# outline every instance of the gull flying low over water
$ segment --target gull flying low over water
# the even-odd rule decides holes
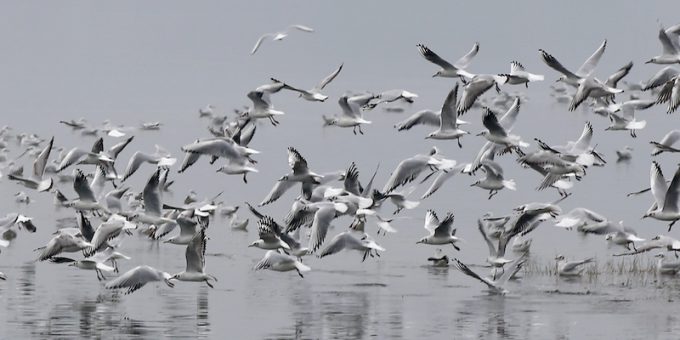
[[[50,190],[53,186],[53,182],[52,178],[44,178],[45,169],[53,146],[54,138],[53,136],[47,145],[40,153],[33,163],[33,173],[31,177],[27,178],[17,174],[9,173],[7,178],[18,182],[28,188],[42,192]]]
[[[479,180],[470,185],[475,186],[489,191],[489,195],[488,199],[490,199],[504,188],[511,190],[516,190],[516,185],[514,180],[505,180],[503,176],[503,170],[498,163],[488,160],[484,160],[481,165],[483,170],[486,174],[486,176],[483,180]]]
[[[517,84],[524,84],[527,89],[529,82],[544,81],[544,76],[542,75],[534,74],[527,72],[522,64],[516,61],[511,61],[511,68],[507,78],[507,83],[512,85]]]
[[[169,280],[173,277],[168,273],[146,265],[142,265],[132,269],[113,280],[110,281],[104,286],[108,289],[123,289],[128,288],[125,294],[129,294],[141,288],[148,283],[153,282],[162,281],[171,288],[175,285]]]
[[[642,218],[650,217],[662,221],[670,221],[668,231],[670,232],[671,228],[680,218],[680,209],[678,200],[680,193],[680,165],[677,169],[669,185],[667,185],[659,164],[653,160],[650,173],[651,190],[655,200],[654,204]]]
[[[558,255],[555,259],[557,262],[557,272],[559,276],[569,277],[580,276],[586,268],[583,265],[593,262],[595,258],[589,258],[582,260],[574,261],[570,261],[566,259],[563,255]]]
[[[449,92],[444,102],[439,119],[439,129],[429,134],[426,138],[435,139],[440,139],[444,140],[449,139],[455,139],[457,142],[459,147],[462,148],[460,140],[461,137],[469,133],[469,132],[459,129],[457,121],[456,104],[458,89],[458,84],[456,84],[454,88]]]
[[[283,39],[288,36],[293,29],[298,30],[304,32],[310,33],[314,32],[314,29],[310,27],[303,25],[295,24],[287,27],[285,30],[272,33],[266,33],[259,37],[250,53],[252,55],[256,53],[265,39],[271,38],[273,42],[274,41],[279,41]]]
[[[342,114],[329,117],[323,116],[324,122],[324,126],[335,126],[347,128],[352,127],[355,135],[358,129],[360,134],[364,134],[361,128],[361,124],[371,124],[371,122],[363,118],[363,114],[361,108],[368,103],[372,99],[376,97],[372,94],[365,94],[361,95],[351,96],[345,95],[338,100],[338,102],[342,110]]]
[[[372,239],[365,232],[360,239],[354,236],[352,232],[346,231],[335,236],[321,251],[318,256],[320,258],[337,253],[343,250],[356,250],[363,253],[362,262],[364,261],[369,254],[372,258],[374,255],[372,252],[385,251],[385,248],[381,247]]]
[[[453,228],[454,217],[453,213],[447,213],[446,217],[441,222],[433,210],[427,210],[426,212],[424,228],[429,231],[429,235],[422,238],[416,243],[435,245],[451,244],[456,250],[460,251],[460,248],[455,244],[461,240],[461,239],[455,236],[456,232],[456,228]]]
[[[501,276],[494,280],[487,278],[483,278],[473,271],[466,265],[461,262],[457,259],[454,259],[453,266],[463,273],[478,280],[488,286],[489,292],[493,294],[505,295],[510,292],[504,287],[508,282],[521,268],[526,262],[528,258],[526,254],[511,262]]]
[[[302,273],[310,271],[312,269],[305,265],[300,261],[294,257],[276,252],[275,250],[268,250],[265,255],[253,268],[255,270],[269,269],[270,270],[282,272],[295,270],[301,278],[305,278]]]
[[[452,65],[427,47],[427,46],[420,44],[417,45],[420,54],[428,61],[441,67],[441,69],[434,74],[433,77],[443,77],[456,78],[461,77],[472,78],[474,75],[465,70],[472,60],[477,54],[479,50],[479,43],[475,43],[470,51]]]
[[[179,273],[172,275],[169,280],[189,281],[190,282],[205,282],[211,289],[213,286],[210,282],[210,280],[217,281],[215,277],[209,274],[205,273],[205,253],[207,238],[205,234],[205,229],[202,229],[197,232],[187,246],[185,253],[186,265],[186,269]]]
[[[264,206],[277,200],[288,190],[298,183],[302,184],[301,185],[303,196],[308,199],[311,196],[314,185],[319,184],[323,176],[310,171],[306,160],[294,147],[290,147],[287,149],[288,153],[288,164],[292,171],[291,173],[283,176],[279,179],[266,197],[262,201],[258,206]]]
[[[680,149],[673,147],[673,146],[680,138],[680,130],[672,130],[665,135],[660,142],[651,141],[650,144],[654,145],[654,150],[653,148],[651,156],[656,156],[664,152],[680,152]]]
[[[507,83],[510,75],[499,74],[501,75],[485,74],[481,74],[473,76],[463,89],[463,93],[457,105],[457,111],[458,115],[462,115],[470,109],[480,96],[490,89],[495,87],[497,93],[500,93],[499,85]]]
[[[664,84],[660,91],[658,95],[657,103],[661,104],[667,102],[668,102],[668,106],[667,113],[671,113],[677,110],[678,107],[680,107],[680,75],[677,75],[671,79]]]
[[[339,75],[343,67],[344,63],[336,69],[330,74],[326,77],[317,85],[313,88],[309,90],[304,90],[290,86],[286,84],[286,88],[293,91],[299,92],[299,96],[308,101],[314,101],[323,102],[328,99],[328,96],[321,93],[322,90]]]

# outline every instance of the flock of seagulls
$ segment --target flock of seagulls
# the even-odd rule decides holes
[[[471,270],[470,266],[445,254],[443,247],[460,253],[472,244],[462,242],[453,211],[427,210],[423,222],[426,234],[414,243],[432,247],[436,254],[428,259],[435,267],[451,266],[484,284],[493,293],[508,294],[507,285],[529,261],[530,233],[544,223],[552,223],[557,227],[600,236],[625,250],[617,256],[634,255],[653,250],[680,251],[680,241],[663,234],[647,240],[623,224],[582,206],[564,213],[559,205],[592,169],[606,166],[605,156],[595,149],[593,124],[587,121],[577,139],[564,142],[525,138],[514,133],[525,96],[508,94],[501,87],[517,86],[528,88],[530,83],[543,81],[546,76],[528,72],[520,61],[511,61],[509,73],[472,73],[471,65],[481,46],[476,42],[470,51],[452,64],[421,43],[416,49],[425,60],[441,68],[432,76],[455,79],[439,110],[421,110],[395,125],[397,131],[407,131],[420,124],[435,129],[424,138],[454,141],[462,149],[464,139],[483,138],[485,143],[474,159],[464,161],[449,159],[437,148],[405,158],[385,176],[384,186],[378,187],[380,165],[366,178],[350,160],[345,168],[323,173],[303,156],[304,145],[287,147],[288,164],[280,167],[282,174],[257,206],[245,203],[256,222],[258,237],[247,246],[265,251],[261,260],[253,265],[253,270],[294,271],[301,277],[312,271],[308,259],[312,254],[321,259],[350,249],[361,254],[362,262],[387,250],[374,237],[397,232],[391,223],[403,213],[425,204],[433,196],[445,197],[446,184],[466,174],[477,179],[468,185],[488,192],[489,201],[506,190],[518,190],[516,182],[507,176],[497,157],[515,158],[518,167],[537,173],[535,190],[555,189],[558,194],[554,202],[532,202],[520,205],[504,216],[488,213],[478,218],[478,229],[490,253],[483,262],[492,270],[488,275]],[[120,289],[131,293],[152,282],[162,282],[172,288],[178,281],[203,283],[212,288],[219,280],[207,271],[205,253],[214,216],[228,216],[232,229],[245,230],[250,220],[237,218],[238,206],[228,206],[216,196],[202,200],[192,191],[180,205],[164,200],[175,175],[185,174],[204,157],[218,174],[239,176],[248,184],[248,174],[257,174],[260,152],[251,146],[257,130],[268,124],[276,127],[286,114],[273,106],[273,98],[287,92],[314,104],[330,99],[323,91],[340,75],[345,64],[341,64],[309,91],[275,78],[245,94],[252,104],[231,117],[218,114],[211,104],[198,111],[200,117],[207,120],[209,135],[186,141],[181,150],[183,159],[174,173],[177,154],[161,148],[133,152],[122,172],[117,160],[124,151],[134,147],[134,133],[161,129],[160,122],[146,122],[135,128],[105,122],[103,126],[91,126],[85,119],[61,121],[65,126],[84,135],[103,135],[119,140],[106,150],[102,136],[92,145],[58,146],[54,137],[46,139],[4,127],[0,131],[0,175],[29,191],[16,193],[16,201],[30,205],[30,195],[53,194],[56,207],[72,211],[73,217],[36,251],[35,261],[48,261],[95,272],[107,289]],[[558,84],[550,86],[557,101],[568,104],[569,111],[584,107],[612,121],[607,130],[628,132],[634,139],[647,122],[636,118],[634,112],[667,103],[668,114],[680,107],[680,72],[668,65],[642,84],[627,83],[630,100],[621,100],[623,80],[634,66],[632,61],[601,81],[594,73],[607,48],[606,39],[576,71],[572,71],[547,51],[540,49],[537,56],[558,76]],[[338,98],[339,114],[319,117],[325,127],[352,128],[353,134],[365,134],[362,128],[372,123],[363,116],[378,107],[398,111],[387,103],[413,103],[419,96],[402,88],[375,92],[347,92]],[[169,247],[184,247],[186,270],[173,274],[143,264],[118,274],[130,259],[125,253],[124,239],[136,233]],[[668,223],[668,232],[680,218],[680,166],[668,181],[656,160],[651,162],[650,187],[629,195],[652,194],[651,205],[641,216]],[[39,224],[30,217],[12,212],[0,220],[0,247],[8,247],[21,229],[32,234]],[[662,65],[680,63],[680,25],[658,31],[663,53],[647,62]],[[580,276],[592,258],[570,260],[561,255],[554,258],[559,276]],[[657,142],[652,140],[652,156],[679,152],[680,130],[672,130]],[[298,193],[287,215],[281,221],[258,210],[280,201],[289,190]],[[312,33],[314,28],[294,24],[283,31],[261,35],[250,54],[257,52],[266,40],[280,41],[293,31]],[[664,275],[680,272],[680,265],[659,252],[657,270]],[[329,236],[333,222],[345,215],[353,220],[346,229]],[[148,178],[142,188],[127,186],[127,180],[135,175]],[[617,151],[618,160],[631,158],[631,146]],[[475,137],[468,130],[478,120],[483,128]],[[431,180],[423,196],[417,197],[412,192]],[[60,190],[71,185],[77,197],[69,198]],[[32,163],[32,170],[24,172],[23,165]],[[496,97],[483,96],[493,88]],[[12,140],[20,146],[13,150]]]

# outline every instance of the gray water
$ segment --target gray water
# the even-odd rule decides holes
[[[650,140],[656,140],[678,125],[677,115],[667,115],[661,106],[637,114],[649,123],[634,140],[624,132],[604,132],[609,120],[582,110],[573,113],[554,103],[547,88],[558,75],[540,61],[537,50],[543,48],[574,69],[607,37],[609,46],[596,72],[602,79],[632,59],[636,64],[627,81],[645,80],[661,67],[642,63],[660,52],[657,18],[666,25],[676,24],[679,4],[565,2],[560,4],[535,1],[501,4],[384,2],[281,3],[160,1],[100,3],[26,1],[2,4],[0,38],[3,42],[0,123],[48,138],[55,135],[55,145],[89,147],[94,140],[57,124],[58,120],[85,117],[95,125],[106,119],[129,126],[156,119],[165,123],[159,132],[137,132],[135,140],[118,158],[122,168],[135,150],[151,152],[158,143],[181,159],[180,147],[208,134],[196,110],[212,102],[222,114],[249,103],[244,94],[273,76],[309,88],[343,61],[346,67],[326,92],[332,97],[325,103],[308,103],[284,92],[273,97],[277,108],[286,112],[279,127],[260,125],[251,147],[260,150],[258,172],[245,185],[240,178],[220,175],[204,159],[183,175],[171,174],[176,183],[166,202],[180,202],[191,188],[206,198],[222,191],[225,204],[258,203],[287,168],[285,147],[296,146],[318,173],[343,169],[355,160],[365,182],[379,162],[379,187],[399,161],[437,145],[447,157],[463,162],[473,158],[485,140],[467,135],[460,150],[454,142],[426,142],[427,127],[399,133],[391,127],[415,110],[439,107],[454,81],[429,77],[438,69],[420,57],[414,45],[423,42],[445,58],[455,60],[479,40],[482,49],[469,70],[480,73],[507,73],[510,60],[520,60],[530,72],[546,74],[546,81],[523,88],[504,87],[508,91],[522,91],[529,95],[513,133],[558,144],[577,139],[586,120],[595,125],[594,142],[609,161],[604,168],[593,168],[561,205],[565,211],[582,205],[636,228],[642,238],[666,232],[666,223],[640,219],[652,200],[651,195],[626,199],[625,193],[648,186]],[[295,273],[255,272],[250,269],[265,253],[245,246],[257,237],[254,219],[242,210],[238,216],[250,218],[249,232],[231,232],[226,221],[216,218],[209,228],[207,271],[219,278],[215,288],[181,282],[173,289],[153,283],[129,296],[106,290],[93,273],[50,263],[34,263],[34,249],[47,243],[56,228],[56,218],[73,216],[69,210],[54,210],[51,195],[29,192],[34,202],[27,206],[16,204],[11,194],[26,189],[0,178],[0,213],[19,211],[36,219],[37,234],[20,233],[14,243],[0,254],[0,268],[9,278],[0,284],[0,338],[95,337],[320,338],[426,338],[497,339],[674,338],[680,326],[675,300],[680,292],[677,279],[650,274],[606,273],[565,282],[539,269],[510,284],[508,297],[488,296],[480,284],[454,270],[428,267],[426,259],[436,248],[414,243],[427,232],[421,227],[425,209],[455,212],[462,251],[445,248],[447,254],[471,265],[483,263],[487,250],[476,228],[476,219],[487,211],[504,215],[521,203],[556,200],[555,191],[534,191],[541,178],[517,166],[512,156],[499,158],[507,177],[517,180],[518,191],[503,191],[489,201],[486,192],[468,186],[476,179],[459,175],[417,209],[401,213],[414,218],[395,221],[396,234],[375,238],[387,251],[362,263],[359,254],[344,253],[319,260],[311,256],[304,260],[312,269],[302,280]],[[402,87],[421,96],[401,114],[370,111],[364,136],[354,136],[349,129],[321,129],[321,115],[340,112],[336,99],[347,90],[383,90]],[[596,256],[601,269],[622,249],[608,248],[602,236],[586,237],[545,224],[533,233],[532,267],[548,269],[557,253],[573,258]],[[123,271],[144,263],[174,273],[184,269],[184,247],[155,243],[136,235],[127,239],[121,249],[133,259],[120,265]],[[280,43],[265,43],[255,56],[247,55],[260,33],[282,29],[293,22],[315,27],[315,34],[293,34]],[[294,192],[262,210],[280,219],[286,214]],[[632,162],[616,164],[614,152],[626,144],[635,148]],[[128,181],[139,191],[153,169],[146,165]],[[657,157],[667,175],[679,161],[675,155]],[[466,113],[472,133],[481,130],[479,110]],[[346,228],[351,219],[339,218],[329,237]],[[58,185],[71,198],[70,184]],[[117,141],[106,136],[106,147]],[[651,257],[644,256],[639,261],[647,265]]]

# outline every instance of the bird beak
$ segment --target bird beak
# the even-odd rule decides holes
[[[562,80],[558,78],[555,82],[556,83],[561,81]]]
[[[436,74],[432,75],[433,78],[438,76],[438,73],[434,73]]]
[[[649,59],[651,60],[646,61],[645,64],[648,64],[653,62],[653,60]]]
[[[477,136],[481,136],[485,133],[481,132],[477,134],[475,135]]]

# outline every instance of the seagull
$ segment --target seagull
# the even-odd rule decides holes
[[[505,180],[503,176],[503,171],[501,167],[498,163],[489,160],[485,160],[481,162],[482,170],[486,173],[486,177],[482,180],[478,180],[469,186],[476,186],[489,191],[489,195],[488,199],[490,199],[504,188],[511,190],[516,190],[516,185],[514,180]]]
[[[624,247],[628,250],[630,250],[630,246],[632,246],[633,250],[637,250],[634,242],[644,242],[645,239],[638,237],[633,233],[628,232],[624,230],[623,225],[621,220],[619,223],[620,230],[615,232],[610,233],[605,236],[605,240],[606,240],[614,244],[620,245]]]
[[[649,251],[655,249],[666,248],[667,251],[672,251],[676,252],[676,258],[677,256],[677,252],[680,251],[680,241],[674,238],[664,235],[658,235],[653,238],[637,246],[635,251],[627,253],[617,254],[613,254],[616,256],[633,255]]]
[[[516,61],[511,61],[511,68],[510,72],[508,76],[507,83],[512,85],[517,84],[525,84],[525,87],[528,88],[528,82],[544,81],[544,76],[530,73],[525,70],[524,66],[520,63]]]
[[[155,172],[151,176],[147,182],[142,193],[142,197],[144,204],[144,210],[139,212],[127,213],[125,214],[130,220],[150,225],[159,226],[168,223],[175,223],[174,219],[163,217],[162,214],[161,181],[161,168],[157,168]],[[166,174],[169,170],[165,170]]]
[[[488,286],[489,292],[493,294],[504,295],[510,292],[504,287],[510,279],[512,277],[516,274],[527,261],[527,257],[526,254],[516,259],[508,265],[509,268],[497,279],[493,280],[488,278],[483,278],[474,272],[466,265],[459,261],[458,259],[454,259],[453,266],[463,273],[482,282],[483,283]]]
[[[253,269],[258,270],[267,269],[282,272],[295,270],[301,278],[305,278],[302,273],[310,271],[312,269],[305,265],[294,257],[287,255],[281,254],[273,250],[268,250],[263,259],[256,264]]]
[[[428,109],[424,109],[416,112],[410,116],[406,119],[394,125],[395,128],[399,131],[410,130],[413,126],[420,125],[424,125],[428,126],[439,127],[441,122],[441,110],[436,112]],[[469,124],[469,122],[456,118],[456,125],[460,125]]]
[[[259,151],[249,148],[240,145],[230,138],[217,138],[213,139],[199,141],[183,146],[182,151],[192,154],[207,155],[213,156],[215,158],[225,158],[236,164],[246,164],[246,161],[255,162],[249,157],[252,155],[261,153]],[[182,167],[183,172],[189,165],[183,164]],[[192,161],[196,162],[197,158]]]
[[[672,36],[672,34],[662,27],[661,27],[659,31],[658,38],[661,43],[662,47],[662,54],[654,57],[647,61],[646,63],[662,64],[671,64],[680,63],[680,47],[677,42],[677,36]],[[671,40],[675,38],[675,43]]]
[[[78,195],[78,199],[72,201],[64,202],[64,205],[72,208],[78,211],[93,211],[100,210],[106,212],[106,208],[99,203],[91,186],[87,179],[86,175],[79,169],[75,169],[74,174],[73,189]]]
[[[261,249],[270,250],[275,250],[281,248],[290,249],[290,246],[283,241],[280,237],[281,232],[277,227],[276,223],[270,218],[265,217],[261,219],[257,222],[258,226],[258,231],[259,239],[251,243],[248,247],[256,247]]]
[[[436,245],[451,244],[456,250],[460,251],[460,248],[455,244],[461,240],[455,236],[456,230],[453,226],[454,219],[454,215],[449,212],[441,223],[436,214],[433,210],[427,210],[426,213],[424,228],[430,232],[428,236],[421,238],[417,243]]]
[[[119,236],[123,232],[136,228],[136,226],[126,221],[122,216],[117,216],[121,218],[115,218],[113,214],[107,221],[100,224],[89,242],[92,245],[82,253],[87,257],[91,256],[96,252],[104,248],[109,241]]]
[[[280,122],[274,117],[286,114],[283,111],[275,110],[269,99],[269,94],[274,93],[285,87],[285,84],[272,79],[274,84],[266,85],[264,86],[269,86],[265,89],[259,88],[253,91],[248,92],[247,97],[253,102],[253,106],[247,110],[241,113],[240,117],[254,120],[266,118],[270,121],[273,126],[277,126]]]
[[[608,221],[604,216],[589,209],[585,208],[575,208],[566,214],[562,214],[557,217],[555,226],[568,229],[576,228],[578,229],[585,226],[594,224],[598,224]]]
[[[41,251],[37,259],[39,261],[45,261],[63,252],[76,252],[83,251],[92,246],[92,245],[79,236],[75,236],[68,234],[59,234],[51,239],[46,246],[36,249]]]
[[[384,194],[376,190],[374,192],[374,200],[378,201],[382,201],[389,198],[392,203],[397,207],[393,214],[396,215],[404,209],[410,210],[415,208],[419,206],[420,202],[407,200],[406,197],[414,188],[411,188],[411,190],[407,190],[407,192],[403,193],[392,191],[389,193]]]
[[[541,149],[548,151],[557,155],[564,160],[571,162],[575,162],[581,165],[588,166],[595,165],[599,166],[606,163],[604,160],[602,155],[595,151],[593,147],[590,146],[593,135],[593,128],[591,122],[586,122],[579,138],[577,141],[568,141],[564,146],[550,146],[538,139],[535,139]],[[599,163],[595,163],[596,159]]]
[[[421,196],[421,200],[431,196],[441,188],[446,181],[458,173],[462,173],[467,166],[468,168],[468,164],[463,164],[457,165],[454,161],[453,164],[445,168],[440,169],[439,173],[425,193]]]
[[[455,161],[443,159],[439,156],[439,150],[434,146],[427,155],[419,154],[401,161],[397,167],[392,173],[386,184],[380,192],[386,194],[396,189],[397,187],[405,185],[416,179],[425,169],[429,169],[433,170],[443,168],[449,168],[455,165]]]
[[[583,260],[577,261],[569,261],[562,255],[558,255],[555,259],[557,262],[557,272],[559,276],[572,277],[576,276],[580,276],[585,269],[584,264],[590,263],[594,261],[594,258],[588,258]]]
[[[562,74],[558,80],[577,88],[579,80],[590,76],[599,62],[606,48],[607,40],[604,40],[600,46],[595,51],[581,66],[575,73],[573,73],[567,69],[554,57],[545,51],[546,50],[539,49],[543,60],[547,65]]]
[[[335,236],[321,251],[318,256],[320,258],[337,253],[343,250],[355,250],[363,252],[362,263],[366,258],[369,255],[373,256],[370,251],[380,252],[386,249],[380,246],[366,234],[364,233],[361,239],[356,238],[350,231],[345,231]]]
[[[352,127],[355,135],[358,128],[359,133],[363,135],[363,132],[361,128],[361,124],[371,124],[371,122],[363,118],[361,107],[365,105],[369,101],[374,98],[374,95],[370,94],[368,95],[360,95],[348,97],[347,95],[341,96],[338,102],[342,110],[342,114],[331,117],[323,116],[325,122],[325,126]]]
[[[453,65],[443,59],[434,52],[424,45],[420,44],[417,45],[418,50],[423,57],[430,62],[436,64],[442,68],[431,77],[446,77],[455,78],[462,77],[471,78],[475,76],[465,70],[472,60],[477,54],[479,50],[479,43],[475,43],[470,51],[453,64]]]
[[[325,102],[328,98],[328,96],[321,93],[322,90],[339,75],[343,67],[344,63],[336,69],[330,74],[326,77],[317,85],[313,88],[309,90],[304,90],[288,86],[289,90],[295,91],[300,93],[300,97],[308,101],[312,101]]]
[[[508,134],[508,133],[499,122],[499,121],[496,115],[493,111],[486,109],[482,119],[483,124],[486,129],[477,135],[480,136],[484,136],[489,141],[503,146],[507,149],[513,149],[517,150],[522,147],[527,147],[530,145],[522,141],[520,136]]]
[[[378,94],[373,98],[365,105],[362,108],[369,110],[373,109],[380,104],[387,103],[396,102],[394,101],[402,100],[410,104],[414,103],[415,99],[419,96],[417,94],[401,89],[394,89],[383,91]]]
[[[656,73],[645,82],[643,84],[642,91],[646,91],[651,90],[657,88],[662,85],[663,85],[674,78],[680,74],[680,71],[670,66],[668,66],[663,68]]]
[[[658,95],[657,103],[660,104],[667,102],[669,103],[668,106],[667,113],[671,113],[675,111],[680,105],[680,75],[678,75],[666,82],[661,89]]]
[[[462,147],[460,140],[461,137],[470,133],[460,129],[458,127],[456,111],[456,104],[458,89],[458,84],[456,84],[454,88],[450,91],[445,100],[441,112],[439,121],[439,129],[429,134],[426,138],[446,140],[447,139],[453,139],[457,140],[458,145],[461,149]]]
[[[61,161],[55,170],[57,173],[74,164],[90,164],[95,165],[100,164],[113,168],[118,155],[134,140],[134,135],[125,140],[112,146],[109,150],[104,151],[103,142],[103,138],[99,138],[93,145],[90,152],[77,148],[78,147],[71,149]]]
[[[218,281],[214,276],[205,273],[205,252],[207,239],[204,228],[195,234],[187,246],[185,253],[186,263],[186,267],[185,271],[172,275],[169,280],[174,280],[196,282],[205,282],[211,289],[213,286],[209,280]]]
[[[292,172],[279,178],[279,179],[269,193],[258,206],[263,206],[278,200],[283,194],[297,183],[301,184],[303,196],[309,199],[314,185],[320,184],[320,180],[324,177],[309,170],[307,160],[293,147],[288,147],[288,163],[292,171]]]
[[[672,130],[664,136],[660,142],[651,141],[650,144],[654,145],[654,150],[653,148],[651,156],[656,156],[664,152],[680,152],[680,149],[672,147],[680,138],[680,130]]]
[[[290,31],[294,29],[304,32],[312,33],[315,29],[303,25],[295,24],[287,27],[285,30],[272,33],[266,33],[259,37],[250,53],[252,55],[256,53],[265,39],[270,38],[274,41],[279,41],[283,39],[288,36]]]
[[[29,178],[25,178],[20,175],[12,173],[8,174],[8,178],[11,180],[17,181],[21,184],[30,189],[33,189],[42,192],[50,190],[53,186],[53,182],[52,178],[43,178],[48,159],[52,148],[53,147],[54,137],[52,137],[47,145],[40,153],[33,163],[33,175]]]
[[[438,248],[435,252],[434,256],[428,258],[427,260],[431,262],[433,267],[448,267],[449,265],[449,258],[447,255],[443,254],[442,249]]]
[[[142,265],[132,269],[113,280],[108,282],[104,287],[108,289],[117,289],[128,288],[125,294],[129,294],[141,288],[149,282],[164,281],[171,289],[175,285],[169,280],[173,277],[168,273],[146,265]]]
[[[121,181],[125,181],[133,174],[138,170],[143,163],[155,164],[158,167],[167,167],[171,166],[176,162],[176,158],[166,157],[170,155],[162,155],[158,152],[154,154],[149,154],[138,151],[133,154],[128,163]]]
[[[632,152],[635,150],[631,147],[627,145],[622,148],[618,150],[616,150],[617,158],[617,162],[621,162],[629,160],[632,158]]]
[[[671,228],[680,218],[680,208],[678,205],[678,197],[680,194],[680,165],[677,169],[669,186],[667,186],[664,176],[658,163],[653,160],[650,173],[651,187],[652,193],[655,199],[655,210],[650,209],[642,218],[650,217],[662,221],[670,221],[668,231],[670,232]]]
[[[656,266],[657,273],[664,275],[676,275],[680,270],[680,262],[676,261],[672,262],[665,260],[665,254],[660,253],[653,256],[658,258]]]
[[[251,212],[259,219],[257,224],[264,224],[268,226],[275,235],[277,235],[281,242],[290,247],[285,251],[301,260],[302,257],[309,254],[308,248],[301,245],[300,238],[299,229],[288,233],[283,226],[274,221],[272,217],[264,215],[258,211],[246,201],[246,204]]]
[[[499,84],[501,85],[508,82],[509,76],[507,75],[497,75],[484,74],[480,75],[476,75],[464,86],[462,95],[457,105],[457,111],[458,115],[462,115],[470,109],[478,98],[488,90],[494,87],[499,94],[500,92]]]
[[[646,125],[646,121],[642,120],[640,121],[636,120],[634,114],[636,108],[632,105],[622,105],[619,111],[622,111],[622,115],[615,113],[610,113],[609,116],[611,123],[611,125],[604,130],[626,130],[630,131],[631,137],[636,138],[636,130],[643,129]]]

